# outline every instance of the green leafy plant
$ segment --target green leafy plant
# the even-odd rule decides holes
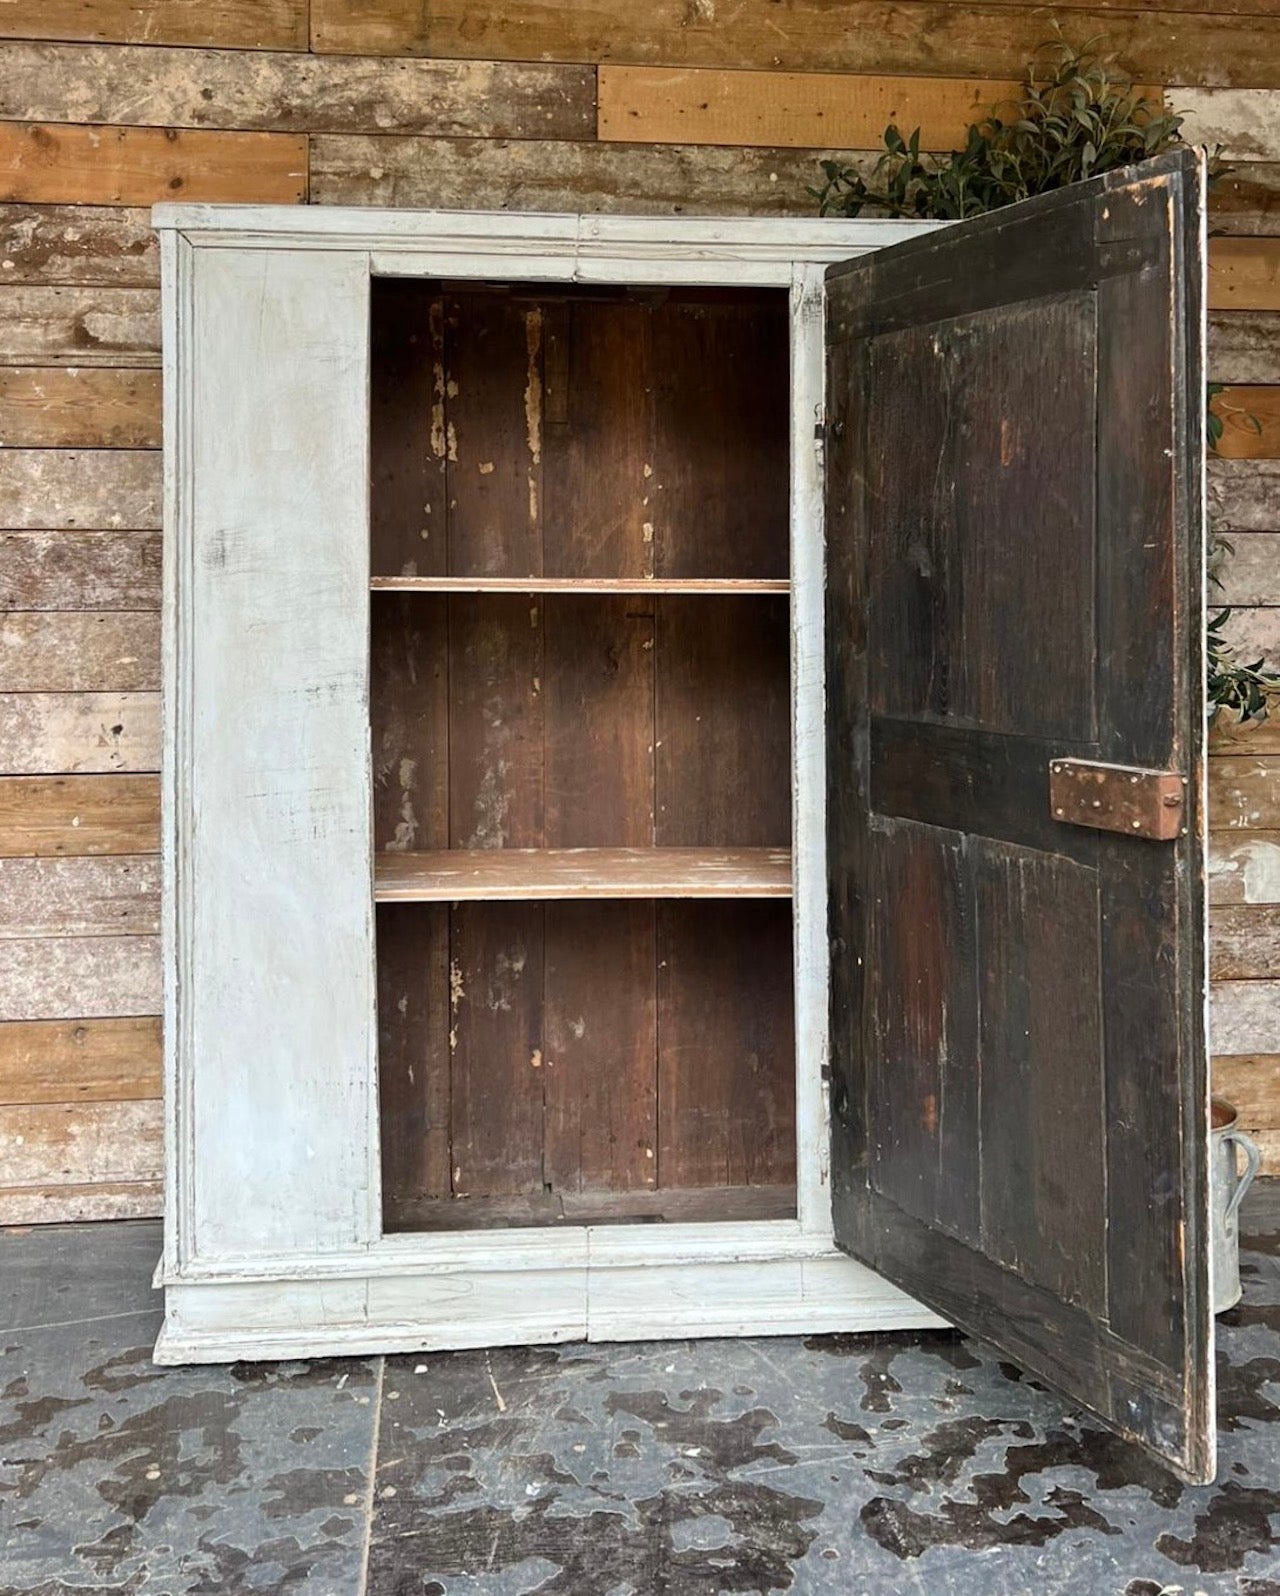
[[[1097,50],[1099,37],[1076,47],[1054,25],[1054,37],[1038,48],[1027,67],[1019,98],[996,106],[981,120],[969,126],[963,148],[938,156],[920,152],[920,129],[905,137],[894,124],[885,129],[885,149],[868,174],[835,160],[822,161],[823,184],[810,190],[823,214],[857,217],[867,206],[893,216],[948,220],[963,219],[1145,159],[1181,143],[1182,119],[1129,84],[1113,78]]]
[[[1181,144],[1183,119],[1127,81],[1113,77],[1099,50],[1100,36],[1073,46],[1054,22],[1053,37],[1037,49],[1026,68],[1020,93],[968,127],[962,148],[938,156],[921,150],[920,129],[906,136],[892,123],[884,133],[884,150],[867,171],[833,159],[820,162],[824,182],[809,190],[823,215],[859,216],[865,208],[896,217],[958,221],[1143,160]],[[1271,697],[1280,692],[1280,676],[1260,660],[1244,663],[1223,633],[1232,611],[1226,606],[1207,621],[1207,693],[1210,718],[1225,712],[1243,723],[1263,720]],[[1224,385],[1210,384],[1207,391],[1206,441],[1212,451],[1220,444],[1225,424],[1218,399]],[[1209,580],[1221,587],[1217,569],[1231,546],[1218,538],[1210,549]],[[1211,152],[1210,176],[1223,169]],[[1240,411],[1246,425],[1259,422]]]

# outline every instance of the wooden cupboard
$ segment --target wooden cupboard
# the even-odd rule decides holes
[[[956,1322],[981,1334],[1191,1475],[1211,1472],[1210,1339],[1204,1276],[1205,1112],[1199,580],[1200,170],[1178,157],[949,229],[903,222],[709,221],[161,206],[166,318],[166,932],[170,1183],[159,1360],[171,1362],[572,1339],[861,1330]]]

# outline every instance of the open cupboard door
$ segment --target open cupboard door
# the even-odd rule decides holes
[[[1207,1112],[1203,852],[1203,165],[1182,151],[832,268],[828,276],[827,635],[833,1199],[838,1244],[1196,1482],[1214,1475],[1212,1348],[1207,1262]]]

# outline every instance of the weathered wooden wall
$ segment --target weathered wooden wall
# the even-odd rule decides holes
[[[891,118],[923,127],[928,145],[948,147],[974,109],[1000,96],[1047,29],[1044,15],[1020,0],[855,0],[836,8],[822,0],[549,0],[528,7],[497,0],[9,0],[0,10],[0,906],[0,1220],[155,1213],[161,1201],[157,913],[159,485],[158,262],[144,207],[166,199],[773,214],[812,211],[806,189],[822,151],[868,149]],[[1212,365],[1227,430],[1210,489],[1217,524],[1236,544],[1224,574],[1238,639],[1280,657],[1280,112],[1280,27],[1273,0],[1062,0],[1057,9],[1076,37],[1107,32],[1127,69],[1190,115],[1193,134],[1222,144],[1239,165],[1214,198]],[[1280,1168],[1280,725],[1220,739],[1212,771],[1216,1073]]]

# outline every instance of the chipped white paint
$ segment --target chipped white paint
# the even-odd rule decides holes
[[[1217,149],[1227,162],[1280,161],[1280,98],[1273,89],[1199,89],[1180,87],[1167,93],[1173,110],[1185,118],[1181,134],[1190,143]]]
[[[1209,867],[1210,902],[1218,905],[1233,904],[1268,905],[1280,903],[1280,842],[1274,833],[1257,833],[1237,839],[1227,834],[1215,834],[1210,838]]]
[[[827,1172],[822,493],[816,426],[823,417],[823,266],[929,229],[933,224],[799,220],[702,220],[252,207],[158,206],[164,264],[166,496],[165,783],[167,1175],[164,1362],[645,1335],[751,1334],[937,1324],[930,1313],[833,1249]],[[797,1220],[417,1236],[380,1234],[366,673],[368,581],[366,359],[369,272],[411,276],[668,285],[767,283],[791,292],[791,469],[793,768],[799,1197]],[[525,393],[529,460],[540,452],[541,392]],[[450,1004],[505,1001],[499,971],[487,992],[465,995],[453,969]],[[481,804],[476,838],[499,839],[505,818]],[[433,424],[432,450],[455,447]]]

